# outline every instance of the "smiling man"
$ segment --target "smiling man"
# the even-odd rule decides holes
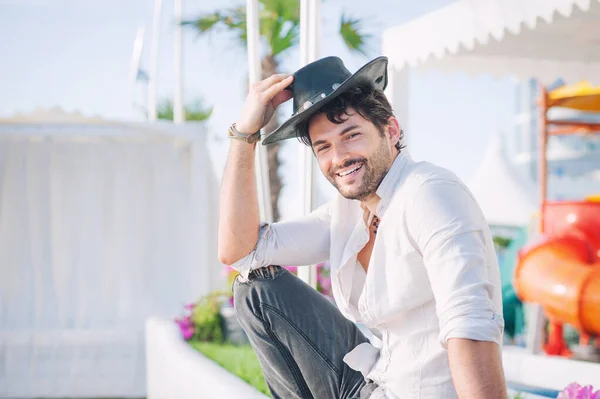
[[[500,350],[503,330],[499,270],[490,230],[478,205],[464,184],[452,173],[433,164],[413,161],[402,145],[402,131],[383,92],[387,83],[387,59],[380,56],[352,75],[337,57],[328,57],[308,65],[291,75],[274,75],[255,85],[250,91],[239,120],[228,130],[232,141],[221,190],[219,249],[220,260],[241,272],[234,285],[235,309],[258,357],[274,398],[298,398],[505,399],[506,393]],[[293,97],[294,115],[263,140],[263,144],[296,137],[312,148],[322,173],[340,193],[335,199],[303,218],[269,224],[259,222],[254,166],[255,148],[261,130],[280,104]],[[335,305],[279,265],[316,263],[330,260]],[[371,343],[355,325],[363,322],[374,335]]]

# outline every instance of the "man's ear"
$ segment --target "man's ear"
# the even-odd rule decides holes
[[[402,129],[397,119],[393,116],[391,116],[388,120],[388,124],[387,133],[392,145],[396,146],[396,143],[400,140],[401,130]]]

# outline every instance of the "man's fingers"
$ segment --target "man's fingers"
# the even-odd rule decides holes
[[[268,89],[275,84],[287,78],[292,75],[286,74],[275,74],[257,83],[256,88],[259,92],[263,92]]]
[[[274,84],[262,93],[263,97],[265,101],[269,101],[273,99],[277,94],[281,92],[287,87],[290,85],[293,79],[293,76],[289,75],[288,77],[282,80],[275,84]]]
[[[282,91],[275,95],[272,100],[273,105],[276,109],[282,103],[287,101],[292,98],[292,91],[283,90]]]

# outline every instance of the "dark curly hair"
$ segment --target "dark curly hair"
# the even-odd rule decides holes
[[[392,108],[383,91],[375,89],[370,86],[358,86],[347,91],[328,103],[315,114],[311,118],[318,114],[325,113],[329,121],[333,123],[340,124],[346,120],[345,116],[349,116],[350,108],[354,109],[360,115],[367,120],[374,124],[382,136],[384,136],[384,128],[388,123],[389,118],[394,116]],[[296,133],[299,140],[304,144],[311,148],[312,144],[308,130],[310,118],[298,125]],[[404,132],[401,130],[399,139],[395,146],[399,152],[406,147],[403,143]]]

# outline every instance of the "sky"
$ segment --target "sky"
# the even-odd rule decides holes
[[[145,47],[141,61],[143,68],[148,69],[154,0],[0,0],[0,118],[18,112],[30,112],[39,107],[60,107],[67,111],[79,111],[88,116],[98,115],[109,119],[140,120],[144,117],[132,104],[145,104],[142,85],[138,85],[132,102],[129,73],[133,44],[138,27],[145,26]],[[493,135],[513,130],[516,83],[510,79],[430,72],[411,74],[409,85],[410,100],[408,123],[404,126],[409,151],[414,159],[430,161],[450,169],[467,182],[483,159],[486,146]],[[245,96],[244,90],[247,73],[246,50],[234,39],[223,31],[200,37],[193,30],[184,30],[184,98],[187,103],[201,97],[215,109],[209,124],[209,140],[216,176],[221,176],[227,152],[226,129],[239,115]],[[403,23],[454,2],[450,0],[329,0],[323,2],[321,56],[339,55],[352,72],[371,59],[381,54],[381,33],[387,28]],[[174,1],[165,0],[161,32],[158,89],[159,101],[171,97],[174,89],[173,47]],[[299,174],[297,163],[299,142],[291,139],[282,146],[284,188],[279,205],[285,218],[297,215],[299,193],[294,191]],[[336,32],[341,14],[362,18],[365,31],[371,34],[371,57],[367,58],[349,53]],[[183,0],[184,19],[192,19],[203,13],[246,3],[242,0]],[[282,71],[291,73],[299,67],[299,47],[282,58]],[[318,184],[326,193],[332,190],[322,179]],[[283,109],[285,116],[290,114],[289,107]]]

